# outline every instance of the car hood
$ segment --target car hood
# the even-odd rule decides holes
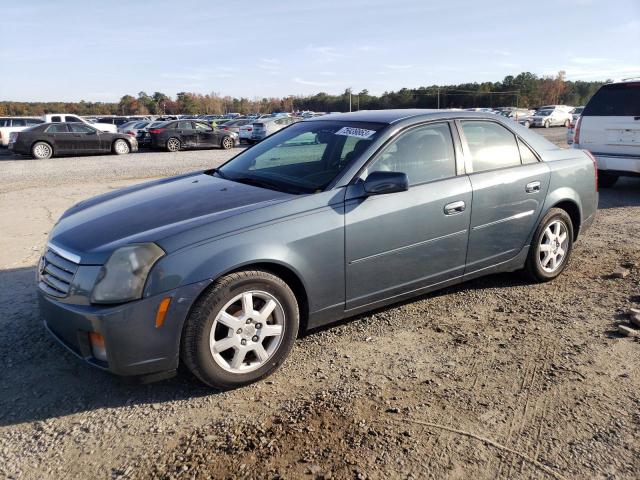
[[[56,246],[79,256],[82,264],[97,265],[104,263],[116,248],[130,243],[155,242],[163,247],[163,239],[184,231],[291,199],[294,195],[233,182],[216,177],[204,172],[160,180],[115,191],[81,202],[65,212],[50,234],[49,241]]]

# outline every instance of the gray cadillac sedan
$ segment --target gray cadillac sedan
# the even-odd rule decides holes
[[[287,357],[299,332],[489,273],[524,270],[533,281],[551,281],[565,269],[577,237],[593,222],[597,204],[596,171],[590,153],[574,149],[560,149],[529,130],[495,115],[460,111],[390,110],[334,114],[293,124],[234,157],[219,168],[133,186],[81,202],[66,211],[52,231],[38,269],[39,302],[46,327],[65,346],[87,362],[117,374],[143,376],[150,380],[170,377],[182,361],[204,384],[229,389],[256,381],[273,372]]]

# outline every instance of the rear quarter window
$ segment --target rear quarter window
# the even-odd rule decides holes
[[[630,83],[609,84],[602,87],[596,92],[587,105],[582,113],[583,116],[640,116],[640,82],[632,82]]]

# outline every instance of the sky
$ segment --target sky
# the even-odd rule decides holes
[[[494,81],[525,71],[551,76],[564,69],[568,80],[601,80],[640,76],[640,0],[547,0],[525,1],[503,0],[452,0],[432,2],[424,0],[247,0],[238,1],[132,0],[27,0],[3,4],[0,49],[0,100],[29,101],[117,101],[124,95],[159,91],[173,96],[180,90],[251,98],[343,92],[346,88],[378,94],[385,91],[439,84]]]

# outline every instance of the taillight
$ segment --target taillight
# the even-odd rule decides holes
[[[127,134],[132,136],[136,136],[136,133],[135,132],[130,130],[131,131],[124,132]]]
[[[582,116],[579,116],[575,124],[574,137],[573,142],[574,140],[574,144],[579,144],[579,140],[580,130],[582,120]]]
[[[248,130],[247,131],[251,132],[251,131],[254,129],[250,127],[246,129]]]
[[[591,152],[587,150],[583,150],[591,159],[593,163],[594,168],[595,184],[596,191],[598,191],[598,168],[597,161],[595,157]]]
[[[162,128],[157,128],[159,129],[150,129],[149,132],[151,134],[160,134],[164,132],[166,130]]]
[[[224,130],[228,131],[230,129],[227,127],[223,127]]]

